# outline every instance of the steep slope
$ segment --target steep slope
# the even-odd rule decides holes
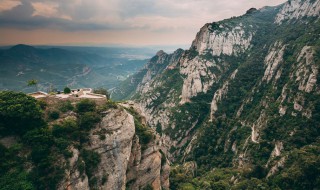
[[[135,91],[144,92],[148,90],[150,86],[150,82],[154,80],[153,79],[164,71],[169,69],[170,70],[176,66],[183,51],[182,49],[177,49],[174,53],[168,54],[161,50],[157,52],[155,56],[151,58],[145,66],[137,73],[131,76],[122,83],[122,84],[111,91],[111,97],[116,100],[127,99],[133,98],[134,95],[139,96],[139,94]]]
[[[248,48],[252,47],[259,40],[258,32],[264,32],[274,23],[269,19],[276,14],[276,8],[266,8],[261,11],[256,11],[250,12],[243,16],[205,25],[198,33],[190,49],[183,52],[180,57],[178,64],[175,62],[169,63],[169,69],[163,70],[146,85],[141,80],[134,97],[138,97],[138,101],[144,112],[150,125],[162,134],[162,139],[167,153],[171,148],[171,153],[179,155],[188,141],[190,141],[195,131],[208,116],[213,92],[218,89],[221,82],[233,75],[238,66],[244,62],[247,56]],[[170,147],[178,148],[176,151]]]
[[[48,97],[38,101],[22,93],[3,91],[0,94],[1,113],[0,127],[0,159],[1,173],[0,181],[1,189],[91,189],[136,189],[151,188],[159,190],[169,188],[169,177],[170,169],[166,157],[159,148],[159,140],[154,131],[147,127],[143,118],[128,104],[119,105],[105,100],[94,100],[72,98],[63,100],[52,97]]]
[[[265,7],[259,10],[252,9],[242,16],[208,24],[201,28],[191,46],[189,50],[184,51],[180,57],[178,63],[168,63],[176,66],[171,69],[162,70],[146,84],[140,83],[136,89],[136,102],[145,115],[149,125],[161,135],[162,150],[176,163],[191,162],[187,167],[197,169],[197,172],[188,172],[180,168],[173,177],[173,188],[181,188],[185,185],[200,188],[217,188],[213,183],[221,183],[225,188],[236,187],[254,187],[256,183],[262,183],[265,188],[297,189],[302,188],[311,189],[319,185],[319,181],[309,179],[319,179],[319,162],[308,161],[308,158],[316,158],[319,150],[319,115],[320,91],[319,87],[320,47],[319,33],[320,29],[319,12],[320,0],[292,0],[276,7]],[[212,168],[222,168],[222,172],[226,174],[220,181],[212,181],[211,173],[205,173]],[[203,181],[198,183],[187,177],[183,180],[187,184],[181,184],[181,178],[175,178],[184,174],[193,176],[197,173],[203,176]],[[301,155],[303,163],[296,162],[297,153]],[[292,177],[286,176],[290,171],[295,173]],[[252,176],[256,181],[248,181]],[[210,186],[202,186],[207,182]]]

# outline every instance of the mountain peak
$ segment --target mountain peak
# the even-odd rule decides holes
[[[17,45],[16,45],[10,48],[10,49],[8,50],[17,52],[27,55],[37,50],[36,49],[35,47],[23,44],[19,44]]]
[[[16,45],[11,47],[10,49],[17,49],[15,50],[20,49],[36,49],[34,47],[29,45],[23,44],[18,44]]]
[[[160,55],[166,54],[163,50],[159,50],[156,54],[158,56],[162,56]]]
[[[255,8],[251,8],[245,12],[247,13],[245,14],[251,14],[257,11],[257,9]]]

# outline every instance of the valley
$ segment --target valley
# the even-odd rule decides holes
[[[0,89],[5,90],[14,90],[26,92],[31,92],[37,90],[48,92],[54,90],[61,90],[67,86],[74,88],[92,87],[93,88],[102,87],[108,89],[113,88],[130,75],[139,70],[143,66],[147,59],[155,50],[144,48],[120,48],[76,47],[67,47],[69,46],[57,47],[44,46],[34,47],[22,44],[11,47],[0,49],[1,68],[0,71]],[[37,80],[37,88],[28,86],[26,82],[32,79]]]
[[[35,99],[21,92],[0,91],[0,169],[0,187],[5,190],[13,189],[66,189],[163,190],[170,189],[175,190],[230,189],[234,190],[255,189],[304,189],[317,190],[320,186],[320,0],[291,0],[277,6],[267,6],[259,9],[251,8],[243,15],[205,24],[199,30],[188,49],[178,48],[170,53],[160,49],[152,52],[140,49],[112,50],[106,55],[106,49],[100,48],[70,47],[63,50],[19,45],[0,51],[1,60],[11,60],[1,63],[1,89],[31,91],[33,87],[26,87],[24,82],[36,75],[39,83],[36,87],[42,91],[52,84],[60,90],[67,85],[73,88],[90,87],[103,87],[109,89],[110,99],[101,95],[96,99],[84,99],[67,95],[50,95]],[[60,96],[68,97],[64,99],[55,98]]]

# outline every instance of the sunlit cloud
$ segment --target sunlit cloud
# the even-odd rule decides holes
[[[16,0],[0,0],[0,12],[10,10],[17,6],[23,4],[20,1]]]
[[[69,16],[64,14],[60,14],[58,10],[59,6],[59,4],[55,2],[46,2],[48,3],[40,2],[32,2],[31,4],[34,9],[34,14],[33,12],[32,16],[41,16],[51,18],[60,18],[68,20],[72,20],[73,19]]]
[[[71,35],[75,41],[79,39],[79,44],[81,41],[93,41],[94,44],[99,40],[95,37],[99,35],[101,43],[138,43],[142,44],[173,43],[190,43],[194,38],[197,31],[206,23],[212,22],[244,14],[251,7],[260,8],[267,5],[274,6],[284,2],[287,0],[232,0],[228,1],[214,0],[117,0],[15,0],[0,0],[0,30],[15,30],[21,36],[16,36],[12,35],[11,39],[12,43],[19,37],[19,39],[26,38],[33,32],[39,34],[39,31],[47,30],[51,35],[60,36],[61,41],[69,39]],[[10,39],[6,39],[0,38],[0,44],[9,43]],[[33,43],[40,43],[37,39]],[[28,29],[28,34],[23,32]],[[45,43],[43,39],[41,43]]]

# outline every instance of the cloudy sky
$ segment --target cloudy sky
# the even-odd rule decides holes
[[[272,6],[285,2],[285,0],[0,0],[0,45],[19,44],[17,43],[34,44],[87,45],[104,45],[108,44],[135,45],[141,46],[146,45],[169,45],[190,44],[199,29],[206,23],[244,14],[250,7],[260,8],[267,5]]]

